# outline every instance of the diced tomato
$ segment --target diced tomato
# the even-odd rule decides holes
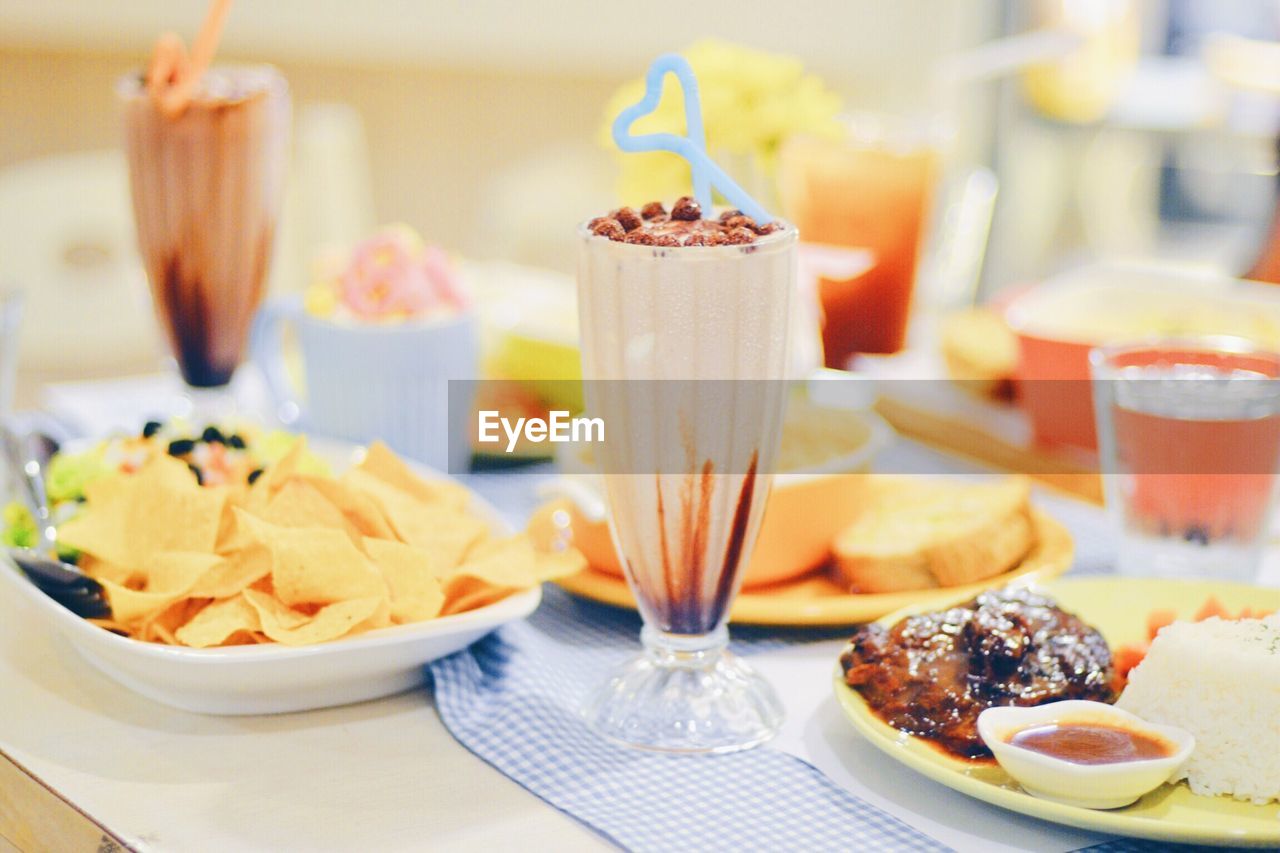
[[[230,479],[229,463],[226,447],[220,443],[205,443],[202,448],[201,468],[204,476],[204,482],[208,485],[221,485],[227,483]]]
[[[1150,612],[1147,618],[1147,642],[1122,645],[1115,649],[1113,656],[1116,690],[1123,690],[1130,671],[1142,662],[1149,649],[1150,642],[1154,640],[1161,629],[1177,620],[1176,611],[1169,609],[1158,609]],[[1210,596],[1194,616],[1193,621],[1201,621],[1214,617],[1229,619],[1262,618],[1271,615],[1274,611],[1255,610],[1246,606],[1234,617],[1216,596]]]
[[[1193,616],[1193,621],[1203,621],[1211,617],[1230,618],[1230,615],[1222,603],[1214,596],[1210,596],[1205,602],[1201,609]]]
[[[1148,641],[1154,640],[1160,629],[1172,623],[1177,620],[1177,616],[1176,612],[1170,609],[1153,610],[1148,616],[1147,621],[1147,635]]]
[[[1122,691],[1127,683],[1129,673],[1142,662],[1148,650],[1148,645],[1144,643],[1136,643],[1123,645],[1116,649],[1113,655],[1114,674],[1114,686],[1117,691]]]

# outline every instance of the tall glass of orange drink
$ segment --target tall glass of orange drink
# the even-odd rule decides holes
[[[868,249],[875,255],[874,267],[849,280],[819,279],[818,292],[824,317],[822,336],[827,367],[843,368],[856,353],[895,353],[905,344],[921,241],[939,168],[939,135],[932,126],[868,114],[850,118],[846,135],[840,139],[794,138],[782,149],[778,183],[784,208],[808,243]]]

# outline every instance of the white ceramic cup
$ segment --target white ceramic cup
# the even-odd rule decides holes
[[[396,452],[441,470],[460,474],[468,469],[471,451],[468,428],[479,364],[479,330],[474,311],[437,319],[392,325],[339,324],[306,313],[298,296],[271,299],[259,309],[250,337],[250,359],[262,372],[270,392],[285,419],[296,412],[295,426],[307,432],[363,443],[381,439]],[[285,326],[293,328],[302,357],[305,393],[297,392],[286,368],[283,343]]]

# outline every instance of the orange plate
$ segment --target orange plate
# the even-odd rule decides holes
[[[1026,583],[1044,581],[1061,575],[1071,566],[1074,550],[1070,534],[1060,523],[1038,510],[1032,509],[1038,535],[1038,544],[1022,563],[1009,571],[982,581],[962,586],[876,594],[849,594],[823,572],[811,574],[793,581],[743,592],[736,599],[731,611],[731,622],[739,624],[794,626],[831,626],[850,625],[870,621],[907,606],[949,602],[1015,581]],[[634,600],[625,581],[607,572],[590,569],[556,582],[573,594],[612,605],[634,609]]]

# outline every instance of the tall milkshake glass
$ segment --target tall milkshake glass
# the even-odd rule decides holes
[[[116,87],[124,112],[126,148],[138,240],[158,316],[195,408],[208,418],[231,406],[223,392],[243,356],[250,322],[263,296],[285,178],[291,103],[287,84],[277,70],[266,66],[216,67],[205,72],[185,109],[175,115],[165,111],[150,94],[141,75],[126,76]]]
[[[783,718],[780,702],[769,685],[727,649],[727,615],[750,556],[770,489],[786,400],[787,339],[796,265],[796,230],[788,225],[745,245],[636,245],[593,234],[586,225],[580,231],[578,286],[582,357],[588,412],[604,421],[608,438],[602,454],[612,533],[643,620],[643,653],[615,673],[584,710],[593,728],[613,740],[640,747],[681,752],[726,752],[751,747],[771,737]]]

